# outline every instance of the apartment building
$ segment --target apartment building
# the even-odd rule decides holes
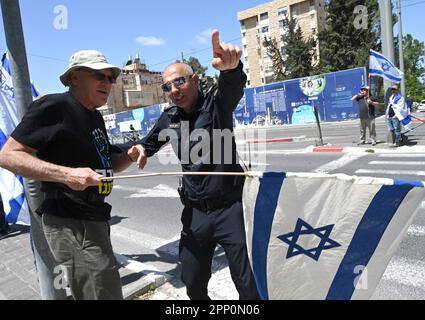
[[[286,14],[290,19],[295,19],[305,38],[313,35],[317,35],[318,31],[324,26],[325,20],[324,0],[276,0],[238,12],[237,16],[240,24],[242,38],[244,67],[248,77],[247,87],[258,86],[273,82],[273,75],[272,60],[267,56],[267,51],[263,44],[264,37],[277,39],[283,53],[285,49],[280,37],[285,33],[284,18]],[[315,65],[318,61],[319,54],[319,43],[316,48],[316,58],[313,62]]]
[[[141,62],[140,58],[138,54],[134,60],[130,57],[125,65],[122,69],[122,73],[117,79],[116,83],[112,87],[110,96],[106,105],[99,109],[101,113],[105,115],[153,105],[163,103],[167,101],[166,95],[161,91],[162,77],[161,72],[150,71],[145,64]]]

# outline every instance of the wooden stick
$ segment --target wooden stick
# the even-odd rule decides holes
[[[102,176],[101,181],[108,180],[130,179],[139,178],[159,176],[186,176],[184,175],[191,176],[203,176],[207,175],[218,176],[250,176],[252,172],[165,172],[161,173],[157,172],[152,172],[154,173],[146,173],[134,175],[120,176],[107,177],[103,177]]]

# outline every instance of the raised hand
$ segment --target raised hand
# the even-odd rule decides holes
[[[218,30],[213,30],[212,35],[213,59],[212,65],[216,69],[222,71],[234,69],[238,66],[242,52],[238,46],[228,43],[220,43],[219,32]]]

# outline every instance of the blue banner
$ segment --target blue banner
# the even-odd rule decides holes
[[[235,123],[247,125],[250,124],[263,124],[266,118],[270,117],[270,124],[302,124],[315,122],[314,108],[317,108],[320,120],[326,122],[347,120],[358,118],[358,108],[357,103],[352,102],[351,98],[362,86],[366,84],[366,68],[358,68],[303,78],[274,83],[256,87],[245,89],[245,94],[236,109],[234,115]]]

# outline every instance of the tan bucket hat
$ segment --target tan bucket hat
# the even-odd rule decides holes
[[[84,67],[96,70],[111,69],[114,77],[118,77],[122,70],[118,67],[108,63],[106,58],[101,52],[94,50],[82,50],[75,53],[70,57],[69,64],[69,68],[59,77],[61,82],[66,86],[69,86],[69,74],[71,71],[81,67]]]

